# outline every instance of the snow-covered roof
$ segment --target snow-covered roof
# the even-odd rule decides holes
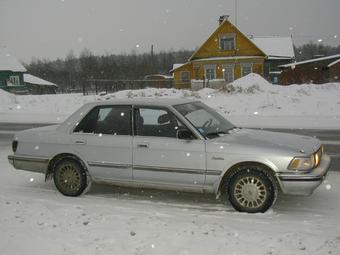
[[[340,57],[339,59],[329,64],[328,67],[330,67],[339,63],[340,63]]]
[[[51,86],[57,86],[57,85],[53,83],[42,79],[33,75],[29,74],[24,74],[24,82],[27,83],[40,85]]]
[[[292,38],[290,37],[281,37],[277,36],[265,37],[255,37],[255,36],[250,38],[251,41],[259,48],[270,58],[272,57],[277,58],[295,58],[295,57]]]
[[[329,56],[318,58],[307,60],[298,62],[290,63],[292,64],[287,64],[279,66],[280,67],[289,67],[303,64],[316,62],[321,61],[337,58],[339,58],[340,60],[340,54],[336,54],[336,55]]]
[[[170,71],[170,73],[179,68],[185,65],[187,63],[175,63],[177,64],[173,64],[173,67]]]
[[[25,72],[27,71],[25,67],[12,55],[10,54],[6,48],[4,48],[0,47],[0,71],[4,71],[21,72]]]

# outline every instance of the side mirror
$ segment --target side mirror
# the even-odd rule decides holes
[[[194,136],[191,131],[190,131],[186,129],[180,129],[182,130],[178,130],[177,133],[177,137],[178,139],[189,140],[193,140],[194,138]]]

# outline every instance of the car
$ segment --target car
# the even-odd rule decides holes
[[[231,205],[238,211],[252,213],[265,212],[273,205],[279,192],[291,195],[310,195],[323,181],[328,171],[331,162],[330,157],[326,154],[320,141],[315,138],[282,133],[236,127],[214,110],[201,102],[187,99],[154,98],[99,101],[85,104],[61,124],[27,130],[16,133],[12,145],[14,154],[8,156],[9,162],[17,169],[43,173],[47,179],[53,178],[56,188],[65,196],[79,196],[88,190],[92,182],[115,184],[114,185],[210,193],[215,193],[217,197],[225,201],[229,200]]]

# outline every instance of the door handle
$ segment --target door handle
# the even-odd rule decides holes
[[[138,143],[137,146],[139,148],[148,148],[149,146],[149,144],[145,143]]]
[[[86,144],[86,141],[84,140],[77,140],[76,139],[75,144],[80,145]]]

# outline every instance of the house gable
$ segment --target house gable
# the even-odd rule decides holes
[[[225,19],[206,41],[204,42],[202,46],[198,48],[194,54],[190,57],[189,61],[197,59],[205,58],[222,57],[245,56],[258,56],[265,57],[266,55],[263,51],[256,46],[251,40],[234,26],[229,20]],[[229,38],[234,37],[234,49],[230,50],[225,50],[221,48],[220,39],[224,37]]]

